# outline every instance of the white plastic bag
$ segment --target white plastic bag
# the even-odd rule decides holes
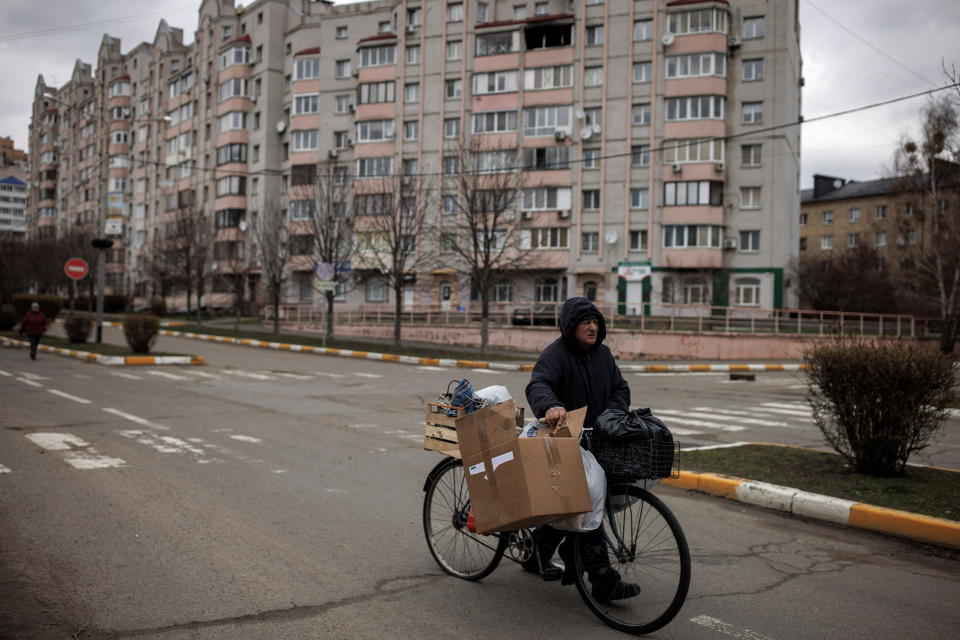
[[[489,406],[506,402],[512,398],[507,388],[501,385],[494,385],[475,391],[475,395],[483,400],[485,406]]]
[[[525,438],[532,438],[536,437],[539,430],[542,425],[536,420],[532,420],[527,423],[522,429],[518,437]]]
[[[606,477],[605,473],[591,452],[581,448],[580,451],[582,459],[592,506],[592,511],[558,519],[550,522],[550,526],[560,530],[576,532],[587,532],[597,528],[602,524],[606,487]]]

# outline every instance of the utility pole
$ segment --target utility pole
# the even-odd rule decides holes
[[[92,245],[99,251],[97,273],[97,292],[96,315],[96,344],[102,344],[103,301],[106,276],[106,251],[112,247],[114,243],[111,239],[101,238],[92,239]]]

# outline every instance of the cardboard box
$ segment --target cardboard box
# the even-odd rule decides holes
[[[568,427],[560,434],[543,428],[537,438],[518,438],[515,423],[515,402],[509,401],[457,418],[456,428],[477,530],[481,534],[536,526],[564,516],[587,512],[592,509],[579,447],[579,439],[586,408],[568,413],[567,419]]]

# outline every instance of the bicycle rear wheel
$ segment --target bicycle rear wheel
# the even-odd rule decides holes
[[[470,532],[467,526],[470,504],[462,462],[452,458],[440,463],[431,473],[426,482],[423,515],[424,532],[430,552],[443,571],[453,576],[468,580],[479,580],[490,574],[498,565],[508,544],[508,535],[481,535]]]
[[[669,623],[679,611],[687,595],[691,573],[690,556],[685,536],[676,518],[659,498],[638,487],[623,484],[609,486],[602,529],[604,543],[601,548],[590,548],[590,536],[583,534],[576,537],[574,559],[578,591],[590,609],[609,626],[628,633],[640,635],[653,632]],[[621,582],[639,586],[639,593],[620,599],[612,599],[611,587],[616,581],[614,575],[607,573],[612,568]],[[606,577],[592,584],[589,578],[591,574],[606,573]]]

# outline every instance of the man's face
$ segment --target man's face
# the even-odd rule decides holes
[[[585,350],[590,348],[596,344],[598,335],[598,328],[599,324],[598,319],[594,317],[590,317],[579,322],[576,328],[574,336],[581,347]]]

